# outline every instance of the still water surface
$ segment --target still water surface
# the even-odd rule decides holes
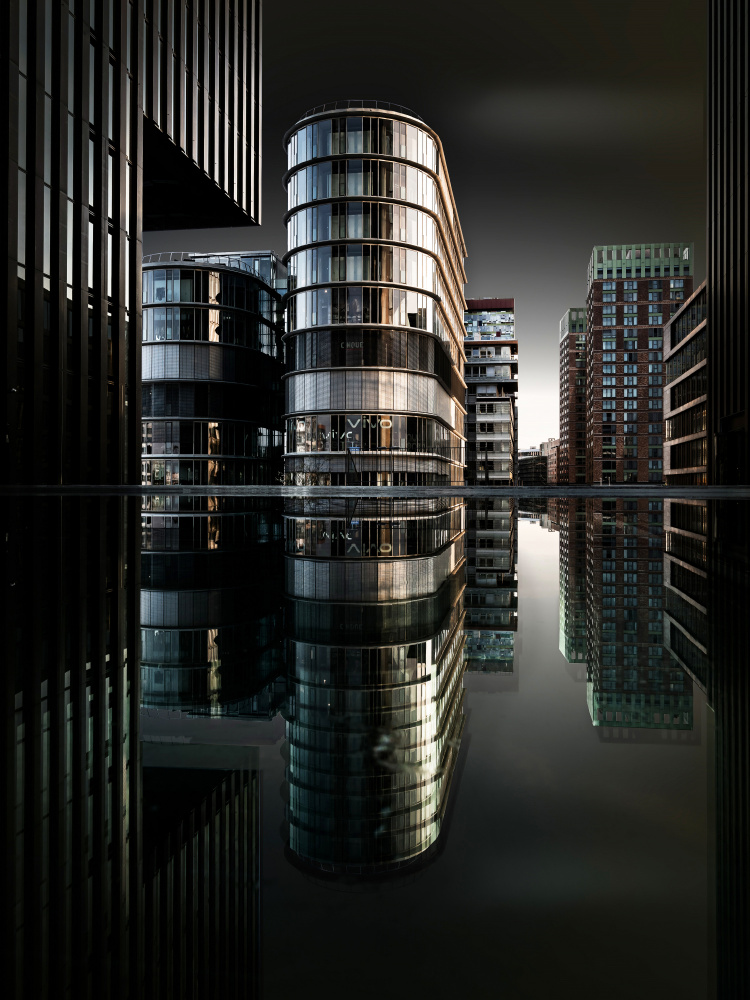
[[[142,498],[19,498],[2,501],[7,519],[5,625],[10,641],[5,701],[16,744],[7,744],[8,806],[17,861],[9,873],[16,937],[16,996],[295,997],[302,991],[331,996],[506,996],[739,997],[747,986],[747,501],[596,498],[492,499],[149,497]]]

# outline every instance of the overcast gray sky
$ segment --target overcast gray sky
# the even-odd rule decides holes
[[[273,2],[264,3],[263,220],[261,228],[144,234],[144,252],[169,249],[287,249],[282,219],[286,204],[281,178],[285,167],[281,136],[310,107],[331,99],[374,97],[407,105],[441,135],[467,247],[467,297],[515,296],[519,342],[519,437],[523,448],[558,433],[558,320],[568,306],[585,304],[586,267],[593,244],[682,240],[696,243],[696,278],[702,281],[705,269],[705,0],[632,0],[627,4],[589,0],[526,0],[522,3],[433,0],[429,5],[381,0],[376,4]]]

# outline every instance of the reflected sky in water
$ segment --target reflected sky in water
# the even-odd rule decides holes
[[[748,562],[745,501],[668,499],[334,498],[181,497],[5,499],[6,630],[11,637],[5,701],[17,739],[7,758],[8,815],[15,815],[16,863],[9,897],[18,930],[18,995],[175,996],[292,996],[312,986],[335,996],[410,996],[426,987],[434,996],[588,994],[593,983],[611,996],[742,996],[747,974],[746,870],[747,686],[744,679]],[[75,943],[62,927],[83,928]]]

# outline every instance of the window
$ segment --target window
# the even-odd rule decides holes
[[[637,385],[637,377],[632,375],[624,377],[624,385],[628,386]]]
[[[626,280],[623,286],[625,290],[633,290],[631,291],[637,290],[637,281],[628,281]],[[627,296],[626,299],[627,301]]]
[[[615,374],[616,370],[616,366],[609,364],[604,364],[602,369],[604,374]]]
[[[616,282],[612,281],[604,281],[602,287],[604,291],[611,291],[616,290]]]
[[[637,374],[637,365],[630,364],[626,364],[624,367],[624,372],[627,374]]]
[[[616,302],[616,293],[603,293],[603,302]]]
[[[603,362],[612,362],[616,361],[615,353],[603,353]]]
[[[612,377],[603,377],[602,382],[603,385],[616,385],[616,378]]]

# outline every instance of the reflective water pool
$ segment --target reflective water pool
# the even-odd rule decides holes
[[[594,497],[261,497],[154,494],[142,497],[21,497],[0,499],[6,519],[6,719],[6,817],[9,901],[16,930],[18,996],[293,997],[306,990],[333,997],[496,995],[739,997],[747,984],[748,693],[747,678],[748,539],[745,500],[609,496]]]

